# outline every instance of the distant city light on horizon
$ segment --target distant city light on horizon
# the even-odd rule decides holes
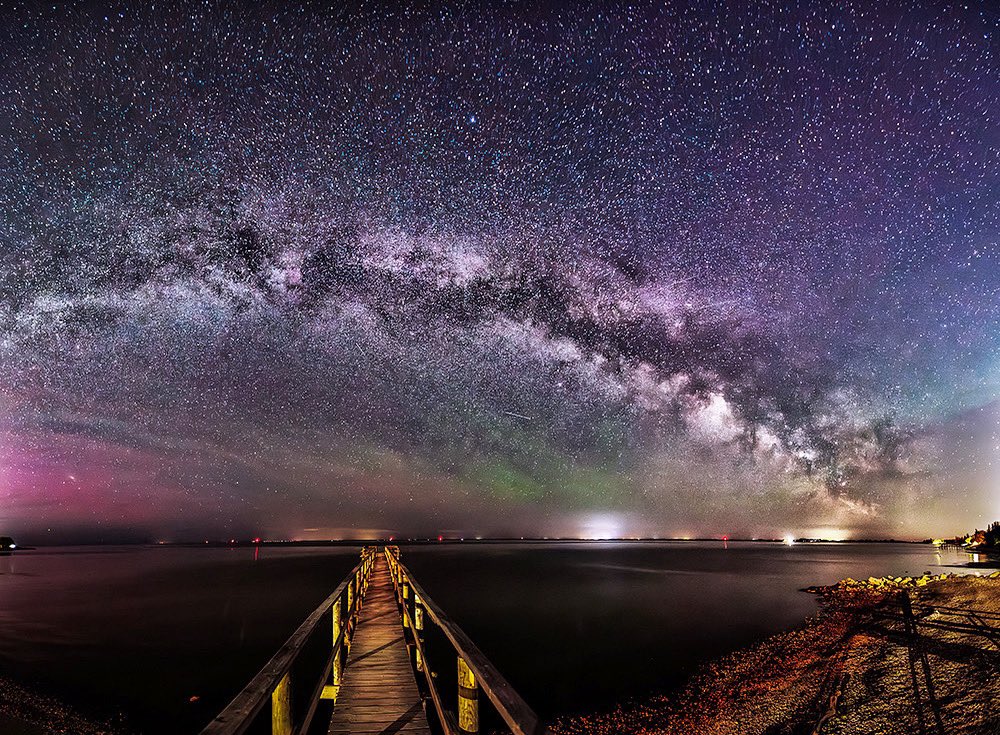
[[[597,514],[587,518],[583,521],[576,534],[578,538],[589,540],[606,540],[621,539],[623,535],[623,526],[620,518],[612,514]]]

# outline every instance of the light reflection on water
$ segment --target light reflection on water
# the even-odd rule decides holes
[[[962,551],[915,545],[859,544],[755,544],[723,542],[458,545],[404,548],[404,559],[431,596],[459,623],[543,717],[610,706],[616,700],[670,689],[681,683],[699,663],[799,623],[815,610],[815,599],[799,589],[844,578],[957,571],[969,556]],[[236,693],[356,562],[356,548],[274,549],[224,549],[154,547],[40,549],[0,559],[0,671],[19,678],[40,679],[77,702],[104,703],[109,714],[123,707],[144,733],[195,731]]]

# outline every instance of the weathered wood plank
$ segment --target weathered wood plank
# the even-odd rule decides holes
[[[392,583],[384,557],[379,555],[372,573],[368,590],[345,668],[342,683],[328,730],[329,735],[374,735],[378,733],[398,733],[408,735],[432,735],[410,664]]]

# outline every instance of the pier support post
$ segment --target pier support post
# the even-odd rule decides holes
[[[417,672],[423,672],[424,668],[424,664],[420,649],[424,641],[424,637],[423,633],[424,627],[424,610],[421,599],[415,592],[413,598],[414,620],[414,636],[420,645],[414,647],[415,652],[416,668]]]
[[[342,600],[338,597],[332,608],[332,627],[333,645],[337,648],[339,645],[339,638],[343,627],[342,620]]]
[[[339,687],[341,683],[343,660],[343,642],[339,640],[343,629],[342,616],[342,602],[340,598],[333,604],[333,644],[335,647],[333,660],[332,683],[334,687]]]
[[[285,674],[271,695],[272,705],[272,735],[292,735],[291,691],[290,674]]]
[[[478,698],[478,688],[475,676],[465,660],[459,655],[458,660],[458,724],[460,733],[479,733]]]

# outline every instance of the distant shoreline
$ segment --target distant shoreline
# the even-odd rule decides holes
[[[787,544],[785,539],[777,538],[703,537],[681,538],[609,538],[605,539],[579,538],[517,538],[433,538],[330,540],[261,540],[239,539],[235,540],[177,541],[88,542],[49,544],[35,544],[31,546],[19,546],[16,552],[65,547],[156,547],[179,548],[282,547],[358,547],[367,545],[426,546],[460,545],[537,544],[563,545],[568,544],[604,544],[611,543],[634,544],[689,543],[734,543]],[[819,544],[890,544],[927,545],[928,540],[882,539],[842,539],[796,538],[794,545]]]

